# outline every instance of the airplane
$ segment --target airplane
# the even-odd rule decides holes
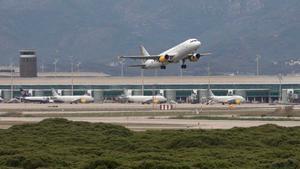
[[[144,104],[159,103],[166,103],[167,101],[167,100],[164,96],[157,94],[159,95],[152,96],[136,95],[132,96],[130,92],[124,92],[126,93],[118,97],[118,100],[122,102],[140,103]]]
[[[209,91],[209,95],[208,100],[209,100],[208,105],[210,101],[211,102],[215,102],[223,104],[223,105],[228,104],[240,104],[244,102],[245,102],[245,98],[239,95],[225,96],[215,96],[212,91],[211,89],[207,90]]]
[[[189,39],[165,51],[158,55],[150,55],[146,49],[142,46],[140,46],[141,54],[140,56],[121,56],[118,58],[131,59],[140,59],[142,60],[142,64],[136,65],[131,65],[128,67],[139,67],[143,69],[155,69],[159,68],[162,69],[166,69],[166,65],[170,63],[176,63],[181,62],[181,69],[185,69],[188,67],[185,63],[186,59],[192,62],[196,62],[197,61],[203,56],[209,55],[212,53],[201,53],[203,54],[196,53],[197,49],[201,46],[201,42],[199,40],[195,39]]]
[[[31,96],[31,94],[26,91],[22,89],[20,89],[21,95],[22,96],[18,98],[21,102],[30,103],[28,102],[33,103],[50,103],[54,101],[52,100],[51,99],[51,98],[47,96]]]
[[[55,101],[53,102],[66,103],[71,103],[69,104],[76,103],[89,103],[94,102],[94,98],[92,96],[85,94],[85,95],[69,96],[66,95],[64,96],[59,95],[53,88],[52,91],[53,96],[51,98]]]

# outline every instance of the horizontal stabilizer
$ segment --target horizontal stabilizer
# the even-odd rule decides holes
[[[139,67],[144,68],[146,66],[144,64],[140,64],[138,65],[130,65],[127,67]]]
[[[200,53],[201,56],[207,56],[213,54],[210,52],[206,52],[204,53]]]

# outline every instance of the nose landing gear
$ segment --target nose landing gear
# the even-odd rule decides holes
[[[181,69],[186,69],[187,67],[187,65],[185,63],[185,59],[183,59],[182,62]]]

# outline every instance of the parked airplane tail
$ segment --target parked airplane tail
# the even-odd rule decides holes
[[[53,90],[52,88],[52,95],[55,96],[59,96],[59,95],[54,88]]]
[[[208,94],[209,98],[210,98],[215,96],[210,88],[209,90],[208,88]]]
[[[21,97],[26,97],[30,96],[30,93],[28,91],[21,88],[20,89]]]
[[[131,96],[132,94],[132,90],[124,89],[124,95],[127,96]]]

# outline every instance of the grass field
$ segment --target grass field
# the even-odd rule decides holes
[[[129,168],[136,169],[223,169],[229,168],[234,169],[238,168],[249,169],[295,169],[300,168],[300,127],[291,128],[287,128],[271,125],[249,128],[235,128],[228,130],[174,130],[134,132],[120,126],[99,123],[73,122],[62,119],[49,119],[36,124],[18,125],[5,130],[0,130],[0,169],[34,169],[38,168],[42,169],[65,169],[125,169]]]

